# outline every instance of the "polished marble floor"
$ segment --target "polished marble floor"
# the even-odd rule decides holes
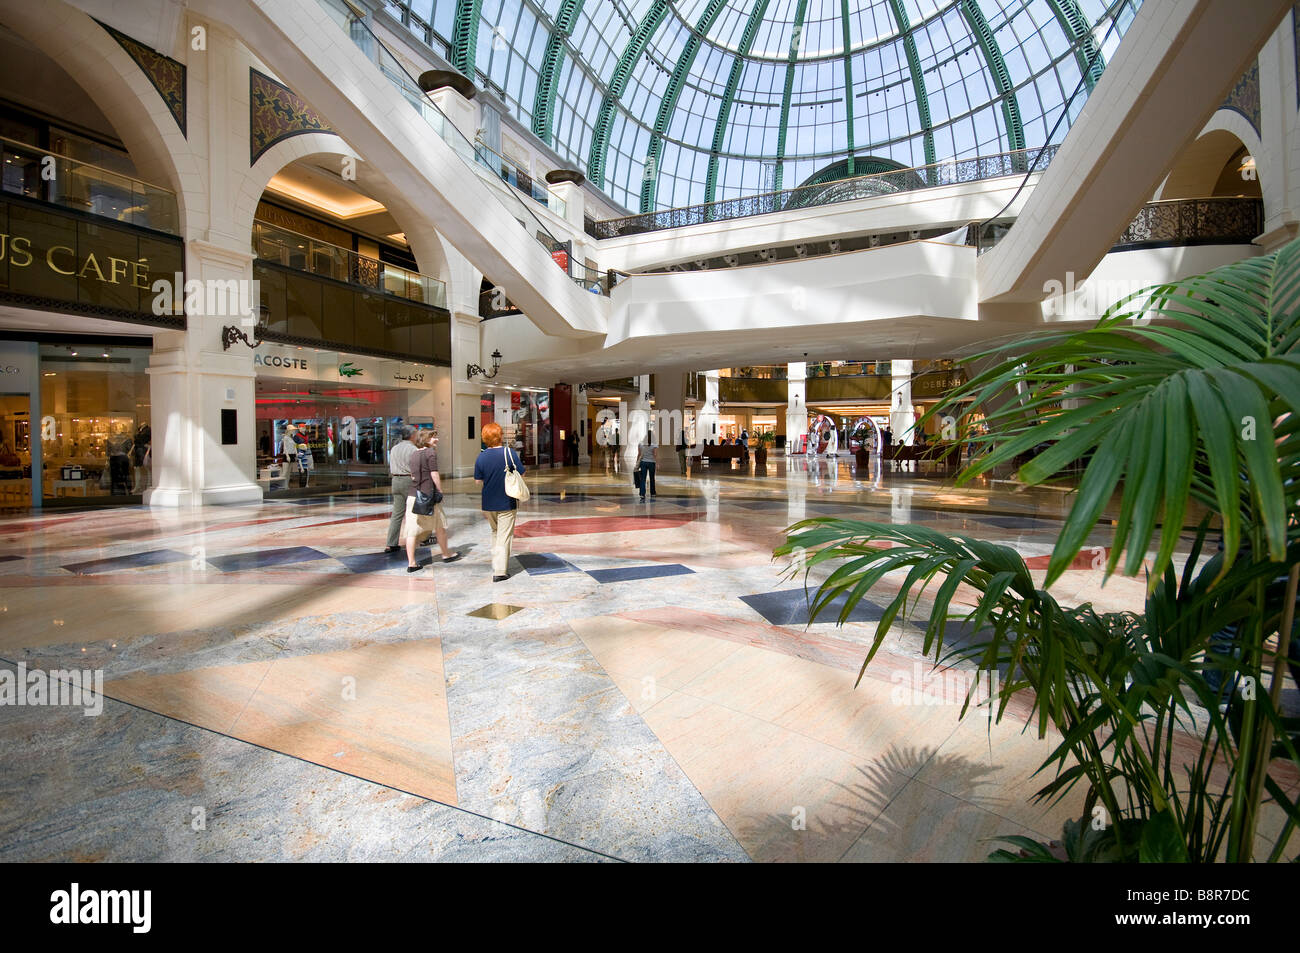
[[[472,480],[447,481],[451,540],[467,558],[407,574],[404,556],[382,553],[389,504],[374,491],[177,512],[134,508],[0,515],[0,667],[104,671],[104,712],[91,718],[75,707],[0,706],[0,860],[277,860],[908,861],[984,859],[1002,834],[1055,837],[1079,804],[1036,805],[1034,773],[1050,748],[1011,717],[992,728],[980,717],[958,720],[961,693],[937,691],[914,628],[891,636],[859,685],[854,684],[879,614],[879,595],[842,626],[807,621],[806,593],[771,555],[790,521],[828,513],[913,523],[1009,543],[1043,569],[1069,498],[1059,490],[1026,491],[987,482],[964,488],[903,473],[859,481],[849,464],[792,460],[758,474],[727,469],[658,477],[659,497],[640,504],[627,476],[597,467],[530,472],[533,499],[519,514],[510,579],[492,584],[488,536]],[[1109,581],[1084,560],[1055,589],[1059,598],[1113,610],[1141,605],[1141,581]]]

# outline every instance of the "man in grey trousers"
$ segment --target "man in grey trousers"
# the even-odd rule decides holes
[[[391,477],[392,511],[388,528],[385,553],[389,553],[398,551],[401,529],[406,515],[407,497],[414,494],[412,478],[409,465],[416,448],[410,437],[415,433],[412,427],[403,428],[402,437],[389,451],[389,464]]]

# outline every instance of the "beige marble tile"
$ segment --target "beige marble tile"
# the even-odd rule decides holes
[[[234,736],[332,768],[449,804],[457,803],[440,640],[430,639],[275,660],[258,690],[230,731]]]
[[[663,682],[646,680],[646,678],[605,669],[610,678],[623,693],[636,712],[642,715],[652,707],[672,696],[675,692],[665,687]]]
[[[348,611],[380,610],[430,600],[430,591],[396,591],[349,586],[253,585],[173,582],[167,583],[99,585],[74,590],[66,587],[0,589],[0,612],[6,623],[0,633],[0,651],[73,642],[82,637],[95,641],[118,640],[124,643],[140,635],[179,631],[197,627],[218,628],[312,617]]]
[[[743,648],[739,645],[672,627],[657,625],[608,616],[571,620],[570,625],[604,669],[652,686],[656,692],[675,690]]]
[[[982,862],[998,848],[1015,849],[994,839],[1014,834],[1043,840],[1030,829],[913,779],[895,797],[842,858],[844,862],[928,863]]]
[[[1034,727],[1024,728],[1022,720],[1010,715],[1000,723],[991,725],[981,712],[967,717],[927,764],[916,775],[917,780],[1029,828],[1050,839],[1060,839],[1065,820],[1080,817],[1086,792],[1084,785],[1076,785],[1061,803],[1030,802],[1032,795],[1056,776],[1054,767],[1034,776],[1060,739],[1052,733],[1044,740],[1037,739]]]
[[[853,757],[840,750],[726,707],[676,693],[647,710],[644,718],[706,800],[755,861],[833,861],[842,856],[908,778],[886,764]]]
[[[104,691],[107,696],[198,726],[229,734],[236,721],[263,681],[272,664],[269,660],[234,665],[207,667],[169,674],[136,676],[106,681]]]
[[[910,687],[865,677],[855,689],[855,673],[761,649],[744,646],[679,689],[687,695],[730,708],[813,739],[859,758],[877,758],[906,747],[931,750],[939,748],[958,727],[957,714],[961,705],[917,705]],[[905,773],[914,774],[921,762],[916,762]]]

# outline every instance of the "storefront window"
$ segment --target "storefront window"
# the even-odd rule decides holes
[[[120,502],[139,502],[150,481],[152,443],[149,378],[146,372],[150,348],[75,344],[40,346],[40,438],[42,442],[42,497],[47,500],[63,498],[113,498]]]
[[[29,506],[31,502],[31,456],[30,401],[27,395],[0,394],[0,506]]]

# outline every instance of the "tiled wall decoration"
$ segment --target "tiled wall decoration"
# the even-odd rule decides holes
[[[254,69],[250,69],[250,165],[255,164],[262,154],[279,142],[296,135],[317,132],[334,134],[332,128],[312,107],[286,87],[270,77]]]
[[[187,93],[185,65],[142,44],[128,36],[97,20],[100,24],[127,53],[146,75],[166,104],[183,135],[187,135]]]

